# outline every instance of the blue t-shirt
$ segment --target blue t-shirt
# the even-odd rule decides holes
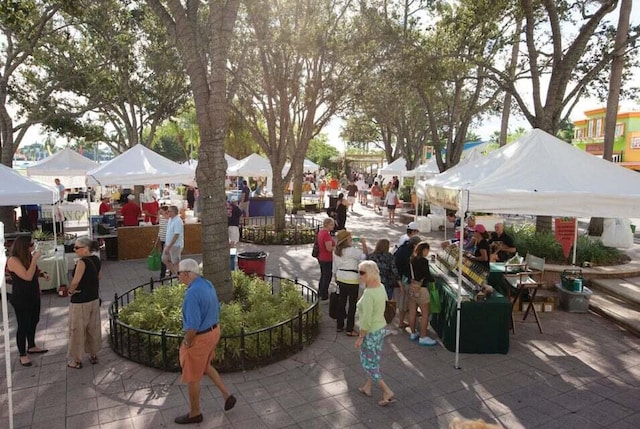
[[[202,331],[219,322],[219,313],[220,307],[216,291],[212,283],[199,276],[188,286],[184,299],[182,308],[183,330],[195,329],[197,331]]]

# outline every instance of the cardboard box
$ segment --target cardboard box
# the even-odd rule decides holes
[[[541,302],[537,302],[537,301],[533,303],[533,307],[535,308],[536,312],[541,312],[543,311],[543,307]],[[522,306],[522,311],[525,312],[526,312],[528,307],[531,303],[527,302],[524,302]]]

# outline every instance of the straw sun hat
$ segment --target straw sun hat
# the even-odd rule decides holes
[[[339,232],[338,230],[336,244],[337,246],[346,240],[351,237],[351,232],[350,232],[346,230],[340,230]]]

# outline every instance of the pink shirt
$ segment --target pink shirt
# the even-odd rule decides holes
[[[318,260],[322,262],[331,262],[333,258],[332,253],[326,249],[326,242],[334,242],[333,238],[330,234],[330,232],[323,228],[319,231],[318,236],[319,251]]]

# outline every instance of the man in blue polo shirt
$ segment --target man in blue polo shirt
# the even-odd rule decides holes
[[[180,347],[179,358],[182,369],[182,381],[188,385],[190,412],[185,415],[175,418],[175,423],[180,424],[200,423],[204,420],[200,408],[200,382],[204,374],[210,377],[225,399],[225,411],[233,408],[236,402],[236,398],[228,392],[218,372],[211,364],[215,356],[215,349],[220,339],[219,314],[220,307],[216,292],[212,283],[200,276],[199,264],[194,259],[185,259],[179,262],[178,276],[179,280],[188,286],[183,303],[182,309],[183,329],[185,333],[183,341]]]

